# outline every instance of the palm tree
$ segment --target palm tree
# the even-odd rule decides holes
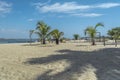
[[[110,30],[108,30],[108,34],[113,40],[113,36],[115,35],[115,32],[118,32],[119,35],[120,31],[120,27],[115,27],[117,28],[114,28]]]
[[[64,33],[59,31],[59,30],[56,29],[52,31],[52,35],[54,39],[55,38],[57,46],[59,43],[59,41],[62,35],[63,37]]]
[[[34,32],[34,30],[30,30],[29,32],[30,44],[31,46],[32,39],[32,35]]]
[[[111,38],[115,40],[115,45],[117,48],[117,39],[119,39],[120,37],[120,27],[115,27],[117,28],[114,28],[108,31],[108,35],[112,37]]]
[[[78,40],[79,38],[79,34],[74,34],[73,36],[75,40]]]
[[[37,35],[41,38],[42,44],[46,44],[46,39],[49,35],[50,36],[51,33],[50,30],[51,29],[50,26],[49,26],[42,21],[39,21],[37,24],[36,30],[38,30],[34,33],[39,34]]]
[[[95,39],[94,39],[96,35],[97,31],[97,29],[96,31],[97,27],[101,26],[105,26],[101,23],[97,23],[94,27],[92,26],[87,27],[85,30],[85,36],[87,34],[91,37],[92,45],[95,45]]]

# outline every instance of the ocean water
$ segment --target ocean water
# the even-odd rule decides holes
[[[0,44],[4,44],[17,43],[29,43],[30,41],[30,39],[0,39]],[[34,39],[30,42],[34,42],[38,40],[37,39]]]

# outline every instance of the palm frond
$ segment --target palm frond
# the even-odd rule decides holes
[[[57,39],[59,39],[62,35],[63,37],[64,33],[59,31],[60,30],[56,29],[52,31],[52,36]]]
[[[95,29],[100,26],[103,27],[104,27],[104,24],[100,22],[95,25]]]
[[[94,27],[90,26],[86,28],[85,31],[85,35],[87,35],[87,34],[91,37],[93,37],[91,38],[95,37],[96,33],[96,29]]]

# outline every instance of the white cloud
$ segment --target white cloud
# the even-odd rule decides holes
[[[72,15],[79,16],[92,17],[96,17],[101,16],[104,14],[92,13],[86,13],[84,14],[81,12],[89,10],[87,11],[90,11],[92,9],[105,9],[109,8],[116,7],[120,6],[120,3],[104,3],[100,4],[88,5],[81,5],[75,2],[66,2],[62,4],[57,2],[58,3],[50,4],[52,5],[47,4],[42,6],[40,4],[36,4],[34,5],[39,12],[46,13],[50,12],[53,13],[68,13]]]
[[[76,16],[87,17],[98,17],[103,15],[104,14],[92,13],[77,13],[79,14],[75,13],[77,14],[72,14],[72,16]]]
[[[69,12],[67,13],[79,11],[83,10],[81,11],[85,10],[99,8],[108,8],[120,6],[120,3],[106,3],[94,5],[80,5],[75,2],[66,2],[62,4],[58,3],[53,4],[49,5],[48,4],[43,6],[42,6],[39,4],[34,5],[36,6],[36,10],[37,9],[41,12],[59,12],[60,14],[60,12],[64,13]]]
[[[31,4],[36,6],[38,5],[41,6],[46,5],[51,2],[51,0],[47,0],[49,1],[42,3],[40,2]]]
[[[101,4],[95,7],[102,8],[108,8],[120,6],[120,3],[105,3]]]
[[[75,2],[66,2],[63,4],[57,3],[50,5],[46,5],[41,7],[40,5],[36,5],[36,9],[37,9],[42,12],[62,12],[67,13],[65,12],[69,13],[77,10],[83,10],[90,9],[91,6],[87,5],[79,5]]]
[[[11,9],[12,4],[10,3],[8,3],[4,1],[0,1],[0,14],[8,13],[12,10]]]

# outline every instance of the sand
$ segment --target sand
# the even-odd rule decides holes
[[[108,45],[104,47],[105,46],[101,45],[92,46],[88,43],[79,42],[77,43],[63,43],[59,45],[51,44],[46,45],[32,44],[31,46],[28,44],[0,44],[0,80],[120,80],[120,45],[118,45],[118,47],[113,46],[115,45]]]

